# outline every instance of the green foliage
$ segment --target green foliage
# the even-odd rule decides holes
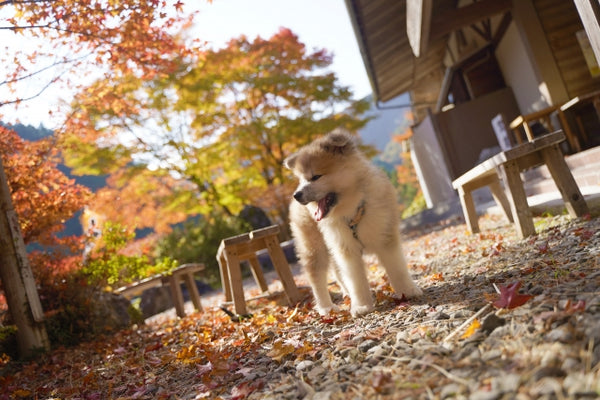
[[[153,264],[147,255],[136,255],[132,256],[123,254],[121,252],[129,242],[135,238],[135,234],[117,223],[106,222],[103,228],[102,239],[104,246],[86,263],[82,269],[82,273],[87,277],[89,283],[94,286],[117,285],[121,285],[156,274],[166,272],[176,268],[177,262],[167,257],[160,258]]]
[[[406,208],[402,214],[402,218],[407,218],[420,212],[426,209],[427,207],[425,199],[422,193],[419,193],[419,194],[415,196],[411,204]]]
[[[220,286],[219,268],[216,258],[218,248],[222,239],[250,231],[252,228],[245,222],[238,218],[225,215],[213,215],[188,221],[180,227],[174,229],[172,233],[163,238],[159,243],[156,250],[158,256],[171,258],[182,264],[196,262],[203,262],[206,266],[203,276],[207,283],[214,287]]]
[[[179,212],[177,223],[196,213],[208,214],[214,211],[234,216],[247,204],[259,205],[273,220],[286,221],[289,201],[295,182],[282,164],[284,159],[301,146],[339,127],[354,133],[368,121],[362,117],[371,104],[366,100],[354,100],[350,88],[341,85],[329,68],[333,58],[325,49],[309,51],[289,29],[283,28],[269,39],[241,37],[230,41],[225,48],[204,51],[196,57],[181,57],[180,69],[168,74],[158,74],[148,80],[123,75],[117,85],[107,86],[104,79],[94,82],[73,104],[74,114],[65,125],[62,140],[67,165],[80,172],[112,173],[108,181],[112,192],[105,191],[105,203],[123,209],[134,209],[141,204],[155,204],[156,213],[168,217]],[[141,186],[136,178],[119,182],[113,177],[134,166],[131,160],[147,163],[147,175],[179,180],[171,184]],[[125,223],[139,227],[156,226],[154,220],[139,213],[122,213],[125,217],[141,219]]]

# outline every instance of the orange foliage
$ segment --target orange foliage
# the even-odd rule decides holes
[[[23,140],[13,131],[0,126],[0,151],[12,196],[15,209],[18,215],[25,243],[37,242],[48,245],[59,244],[66,244],[77,245],[72,239],[66,238],[60,239],[55,235],[63,229],[63,223],[83,207],[90,195],[89,190],[82,186],[75,184],[74,180],[70,179],[57,169],[57,161],[53,143],[51,138],[30,142]]]

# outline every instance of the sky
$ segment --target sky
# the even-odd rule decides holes
[[[224,46],[228,40],[243,34],[252,40],[257,36],[267,39],[283,27],[291,29],[310,50],[323,48],[333,53],[333,63],[330,68],[336,73],[341,84],[351,88],[356,98],[361,98],[371,93],[371,89],[344,0],[214,0],[210,3],[204,0],[187,0],[187,6],[195,5],[200,12],[197,16],[194,31],[197,38],[206,41],[208,45],[218,48]],[[47,91],[37,99],[20,106],[17,110],[11,107],[2,107],[3,122],[13,123],[17,121],[35,126],[42,124],[51,130],[59,121],[48,118],[48,112],[56,102],[63,101],[68,103],[72,94],[62,88]],[[0,37],[0,43],[21,46],[23,43],[12,43],[5,37]]]

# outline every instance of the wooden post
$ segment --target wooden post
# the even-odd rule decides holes
[[[587,35],[597,60],[600,61],[600,5],[598,0],[574,0],[577,9]]]
[[[0,156],[0,275],[10,312],[18,330],[17,338],[20,356],[27,357],[41,350],[46,351],[50,348],[47,334],[43,321],[44,317],[35,282],[28,260],[17,216],[13,204],[2,162]]]

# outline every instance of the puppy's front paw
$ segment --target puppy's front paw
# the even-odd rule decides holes
[[[333,312],[339,312],[339,307],[335,305],[333,305],[326,307],[322,307],[316,306],[315,308],[321,316],[326,316]]]
[[[414,284],[413,284],[407,288],[404,289],[401,294],[402,294],[408,298],[412,298],[419,297],[423,295],[423,291],[419,287]]]
[[[374,308],[373,304],[368,304],[364,305],[355,305],[357,306],[352,305],[350,310],[353,317],[364,315],[372,311]]]

